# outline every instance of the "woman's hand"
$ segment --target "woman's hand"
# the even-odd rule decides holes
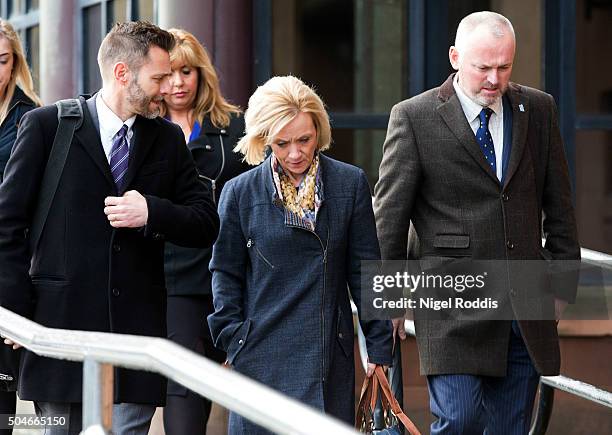
[[[22,347],[20,344],[13,341],[7,338],[4,338],[4,344],[11,346],[12,346],[13,351]]]
[[[366,375],[368,378],[372,376],[374,373],[376,366],[376,364],[370,363],[368,363],[367,366],[367,370]]]
[[[372,376],[374,374],[377,364],[371,363],[368,362],[367,367],[366,375],[368,378]],[[382,366],[384,371],[388,370],[388,366]]]

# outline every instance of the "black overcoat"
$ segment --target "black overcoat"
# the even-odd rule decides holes
[[[212,190],[212,184],[211,180],[215,180],[214,194],[217,204],[224,185],[229,180],[251,168],[243,160],[243,155],[232,151],[244,133],[244,120],[242,116],[233,114],[229,125],[224,128],[215,127],[208,116],[204,119],[199,137],[191,141],[187,145],[193,156],[201,181]],[[202,249],[181,247],[167,242],[165,252],[165,270],[167,291],[169,296],[183,295],[211,295],[211,274],[208,267],[212,256],[212,247]]]
[[[23,118],[12,156],[8,163],[0,193],[0,304],[45,326],[60,328],[166,337],[166,299],[163,266],[164,241],[195,247],[209,246],[217,236],[218,217],[210,196],[203,184],[198,181],[195,167],[179,127],[160,118],[148,119],[138,116],[133,127],[134,135],[130,150],[130,161],[125,190],[136,190],[146,197],[149,221],[145,227],[137,229],[112,229],[103,211],[105,197],[118,195],[100,139],[93,97],[84,105],[84,122],[75,133],[60,182],[38,247],[31,255],[25,234],[37,203],[42,176],[58,123],[56,106],[49,106],[31,111]],[[25,400],[81,402],[82,364],[40,357],[30,352],[23,352],[18,395]],[[115,401],[161,405],[165,399],[165,379],[152,374],[118,369],[115,378]]]

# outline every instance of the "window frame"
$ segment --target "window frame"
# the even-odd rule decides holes
[[[84,28],[83,23],[83,16],[85,9],[98,5],[101,7],[100,20],[100,26],[101,32],[100,39],[102,40],[110,29],[109,14],[109,8],[112,0],[78,0],[77,11],[77,22],[76,26],[78,35],[83,35]],[[87,41],[87,37],[82,37],[78,44],[76,49],[77,53],[77,59],[79,59],[78,72],[78,81],[77,85],[79,94],[85,93],[85,73],[86,69],[84,53]],[[126,0],[126,20],[133,20],[138,19],[137,15],[138,9],[138,0]],[[159,19],[158,10],[159,12],[158,0],[153,0],[153,11],[154,23],[158,23]],[[0,0],[5,3],[8,0]]]

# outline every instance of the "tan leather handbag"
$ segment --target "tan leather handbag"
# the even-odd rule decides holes
[[[401,435],[401,430],[400,423],[404,426],[410,435],[422,435],[414,424],[404,413],[392,392],[389,383],[382,367],[376,366],[374,375],[369,378],[366,377],[363,384],[356,416],[355,426],[357,430],[367,434],[380,435]],[[375,428],[374,421],[374,412],[378,398],[379,390],[382,390],[381,400],[384,417],[385,428]]]

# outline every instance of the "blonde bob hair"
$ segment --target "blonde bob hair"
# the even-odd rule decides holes
[[[6,20],[0,19],[0,38],[4,38],[9,41],[13,56],[13,67],[10,79],[6,86],[0,105],[0,122],[4,121],[8,112],[10,103],[17,85],[21,88],[25,95],[31,99],[36,105],[41,106],[42,102],[35,92],[34,89],[32,77],[25,58],[24,50],[19,37],[10,23]]]
[[[265,157],[265,149],[283,128],[301,113],[310,113],[317,132],[317,150],[325,150],[329,148],[331,141],[331,131],[329,117],[323,102],[313,89],[305,84],[298,78],[291,76],[278,76],[270,79],[264,84],[258,87],[249,100],[247,109],[245,113],[245,135],[238,143],[234,150],[243,154],[247,163],[254,165],[261,163]]]
[[[207,52],[194,35],[183,29],[172,28],[168,31],[175,39],[175,46],[170,52],[170,58],[173,68],[184,66],[194,68],[198,74],[198,85],[196,97],[194,103],[194,118],[201,124],[208,114],[213,125],[218,128],[223,128],[229,126],[232,113],[241,114],[239,107],[229,103],[221,94],[218,76]],[[163,104],[162,117],[167,111],[167,107]]]

